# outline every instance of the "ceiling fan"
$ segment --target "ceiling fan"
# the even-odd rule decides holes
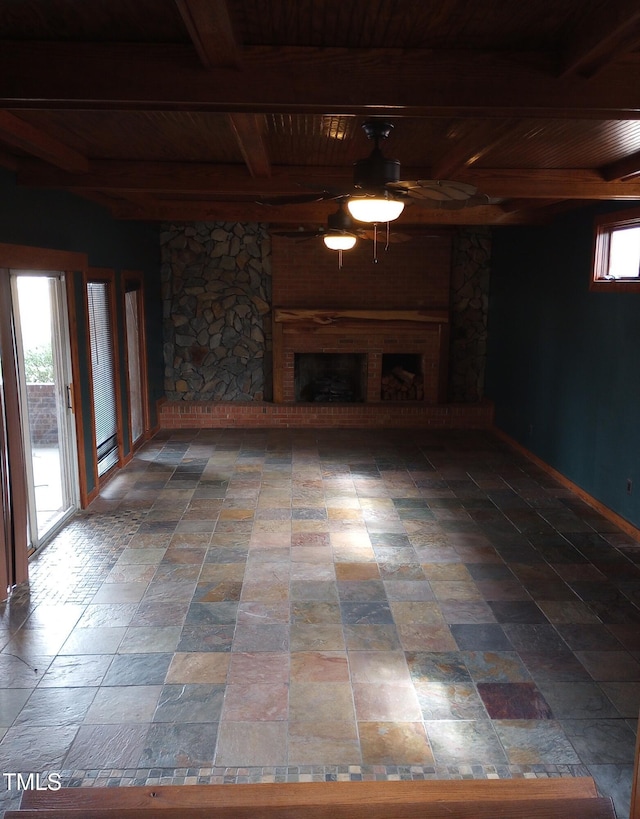
[[[355,223],[350,213],[345,209],[345,197],[339,200],[338,209],[328,216],[326,225],[314,230],[301,228],[297,230],[274,230],[273,234],[286,238],[300,240],[306,240],[316,238],[322,238],[326,247],[339,252],[339,267],[342,268],[342,252],[353,249],[358,239],[370,240],[374,242],[373,261],[377,263],[377,242],[385,241],[385,251],[391,243],[410,241],[414,237],[407,233],[402,233],[390,230],[388,221],[385,232],[378,231],[378,226],[375,222],[369,229]]]
[[[327,248],[335,250],[347,250],[352,248],[358,239],[381,241],[392,243],[408,241],[413,237],[409,233],[390,232],[386,234],[375,230],[375,225],[370,228],[357,224],[346,209],[346,197],[339,200],[338,209],[333,213],[329,214],[326,225],[313,229],[300,228],[292,230],[273,230],[274,234],[285,238],[303,240],[314,238],[322,238]]]
[[[367,137],[374,142],[374,148],[369,156],[354,163],[354,185],[351,191],[321,191],[259,199],[261,204],[274,205],[298,204],[338,199],[346,202],[350,215],[358,221],[372,223],[390,222],[399,217],[405,205],[412,203],[433,207],[456,209],[490,203],[489,197],[477,193],[475,186],[462,182],[450,180],[400,180],[400,160],[385,157],[380,148],[380,142],[388,138],[394,126],[390,123],[382,120],[373,120],[363,123],[362,127]]]

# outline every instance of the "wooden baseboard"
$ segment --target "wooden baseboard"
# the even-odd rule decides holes
[[[636,540],[640,540],[640,529],[599,501],[583,489],[529,450],[506,433],[494,426],[493,432],[509,446],[534,463],[563,486],[571,491],[595,510]]]

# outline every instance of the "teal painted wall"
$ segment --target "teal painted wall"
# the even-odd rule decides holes
[[[115,269],[118,283],[121,270],[138,270],[144,273],[149,395],[152,427],[156,422],[156,401],[163,396],[162,323],[162,309],[160,281],[159,229],[156,225],[113,220],[105,208],[63,192],[22,188],[16,185],[14,175],[0,169],[0,243],[6,243],[87,253],[90,266]],[[89,356],[84,329],[84,315],[78,315],[81,374],[82,410],[84,423],[86,451],[90,457],[91,450],[88,360]],[[120,307],[119,289],[117,319],[120,341],[120,374],[124,380],[124,320]],[[78,309],[82,309],[83,301],[82,280],[78,274],[73,281]],[[94,489],[92,467],[89,460],[86,465],[88,491]],[[123,379],[123,418],[127,424],[128,410]],[[125,454],[128,446],[125,426]]]
[[[626,520],[640,527],[640,293],[589,293],[594,215],[605,210],[621,209],[620,205],[580,210],[548,226],[496,229],[493,236],[486,395],[496,403],[496,426]],[[629,477],[634,482],[631,496],[626,492]],[[626,207],[637,207],[637,203],[627,203]]]

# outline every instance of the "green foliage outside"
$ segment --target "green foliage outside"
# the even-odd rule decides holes
[[[53,384],[54,380],[52,350],[50,346],[39,346],[24,351],[26,384]]]

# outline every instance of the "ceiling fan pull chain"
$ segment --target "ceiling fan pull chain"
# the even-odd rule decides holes
[[[338,259],[339,265],[338,263],[339,270],[341,270],[343,265],[343,253],[342,249],[339,249],[338,254]]]
[[[386,225],[386,236],[385,251],[389,251],[390,239],[390,224],[387,220]]]
[[[373,229],[374,227],[373,246],[374,244],[373,253],[373,263],[376,264],[378,263],[377,252],[377,223],[374,222]]]

